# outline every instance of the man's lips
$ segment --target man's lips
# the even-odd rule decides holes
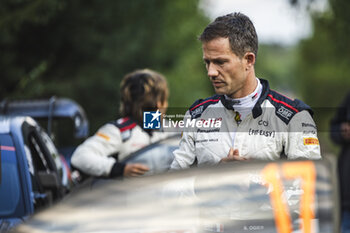
[[[225,82],[217,81],[213,81],[212,84],[214,87],[220,87],[225,85]]]

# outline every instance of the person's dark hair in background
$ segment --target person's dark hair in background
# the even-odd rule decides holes
[[[163,75],[154,71],[147,69],[135,71],[126,75],[122,81],[120,90],[121,92],[121,97],[120,110],[122,117],[131,117],[138,122],[142,122],[143,118],[143,111],[153,111],[158,110],[160,106],[167,107],[167,101],[169,93],[166,80]]]

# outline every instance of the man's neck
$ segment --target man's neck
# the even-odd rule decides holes
[[[243,88],[238,92],[232,94],[227,96],[233,99],[243,98],[249,95],[254,92],[257,87],[258,83],[254,73],[254,76],[249,76],[246,81]]]

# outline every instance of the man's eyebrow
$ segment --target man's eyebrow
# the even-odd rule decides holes
[[[210,61],[215,63],[216,62],[224,62],[230,60],[226,58],[217,58],[211,59],[207,58],[203,58],[203,61],[208,62]]]
[[[224,61],[228,61],[230,59],[224,58],[216,58],[212,60],[215,61],[222,61],[220,62]]]

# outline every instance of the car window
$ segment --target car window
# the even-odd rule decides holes
[[[145,147],[123,159],[122,162],[129,163],[141,163],[146,165],[149,167],[150,171],[145,174],[147,175],[156,174],[164,172],[169,170],[171,164],[174,158],[173,151],[178,148],[180,138],[180,134],[178,135],[174,135],[170,137]]]
[[[58,153],[56,149],[48,135],[38,126],[33,126],[24,121],[22,126],[22,130],[24,142],[28,148],[30,152],[26,156],[32,156],[31,160],[33,164],[34,169],[34,173],[40,171],[44,171],[48,173],[51,171],[57,172],[57,165],[61,165],[60,164]],[[30,161],[30,159],[27,160]]]
[[[155,144],[139,152],[128,159],[125,160],[125,162],[130,163],[141,163],[146,165],[149,167],[150,171],[145,174],[147,175],[156,174],[164,172],[168,170],[169,170],[171,164],[174,158],[173,152],[177,147],[175,146],[163,144]]]
[[[48,191],[43,185],[39,178],[39,173],[43,172],[47,174],[52,172],[56,173],[57,171],[56,165],[47,147],[44,142],[45,141],[42,137],[37,128],[36,128],[25,123],[22,125],[23,136],[27,149],[25,149],[30,172],[31,172],[31,178],[33,191],[34,195],[45,193]],[[35,208],[37,208],[46,205],[46,199],[43,201],[39,200],[35,202]]]
[[[43,141],[44,144],[47,148],[52,158],[54,159],[57,169],[60,170],[62,169],[62,164],[59,155],[59,153],[56,148],[50,137],[44,132],[46,131],[40,130],[39,132]]]
[[[49,172],[51,169],[50,170],[50,165],[47,160],[47,158],[46,158],[42,147],[38,139],[34,133],[30,133],[28,138],[29,142],[29,146],[31,153],[33,157],[34,166],[37,170]]]

